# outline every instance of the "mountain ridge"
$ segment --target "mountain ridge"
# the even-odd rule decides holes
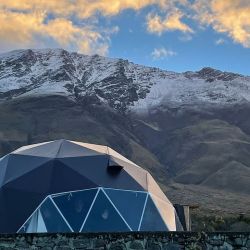
[[[195,104],[197,105],[206,103],[214,105],[230,105],[241,102],[250,101],[250,96],[248,93],[250,89],[250,77],[240,75],[240,74],[225,72],[206,67],[196,72],[191,72],[177,73],[156,68],[135,64],[123,59],[112,59],[96,55],[92,56],[82,55],[74,52],[70,53],[62,49],[46,49],[42,50],[22,50],[14,51],[0,55],[0,99],[16,98],[21,96],[43,94],[61,94],[77,100],[83,99],[87,96],[92,98],[92,101],[100,104],[106,104],[119,111],[146,111],[162,104],[169,106],[179,106],[182,104]]]
[[[204,68],[196,72],[177,73],[139,65],[120,59],[113,59],[97,56],[86,56],[61,50],[22,50],[0,55],[0,155],[3,155],[23,145],[63,138],[68,139],[108,145],[151,172],[168,196],[179,203],[195,203],[199,201],[202,208],[224,212],[250,212],[247,199],[243,201],[241,197],[249,197],[250,167],[250,77],[232,73],[224,72],[209,68]],[[219,196],[222,200],[218,205]]]

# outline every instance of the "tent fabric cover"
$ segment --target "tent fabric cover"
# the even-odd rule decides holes
[[[108,188],[120,190],[131,190],[137,192],[145,192],[151,195],[150,201],[157,209],[168,229],[172,231],[176,230],[175,209],[149,173],[145,170],[107,146],[97,145],[65,140],[61,139],[22,147],[5,156],[0,159],[0,233],[12,233],[17,232],[24,223],[46,198],[50,195],[65,192],[70,192],[76,190],[84,190],[96,188]],[[42,212],[37,213],[35,218],[41,218]],[[89,222],[89,228],[91,228],[91,222]],[[145,215],[150,212],[146,211]]]

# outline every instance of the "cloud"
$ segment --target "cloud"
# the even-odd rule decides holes
[[[160,6],[165,6],[173,0],[59,0],[61,1],[55,0],[1,0],[0,4],[0,8],[20,10],[23,11],[39,11],[52,12],[56,15],[68,16],[71,15],[76,15],[81,18],[88,18],[94,15],[98,12],[105,16],[110,16],[119,14],[122,10],[128,9],[139,10],[150,5],[156,4]]]
[[[163,59],[169,57],[177,55],[177,53],[171,50],[167,49],[163,47],[161,48],[155,48],[151,54],[151,55],[155,61],[156,60]]]
[[[242,44],[245,48],[250,48],[250,0],[59,0],[0,0],[0,46],[1,50],[5,50],[24,47],[63,47],[70,50],[76,50],[88,54],[98,53],[103,55],[107,54],[110,46],[112,36],[119,31],[119,27],[107,26],[109,22],[105,24],[101,23],[99,17],[102,16],[108,19],[112,16],[116,16],[123,11],[129,9],[137,11],[149,6],[154,6],[154,11],[146,15],[147,29],[149,33],[161,35],[165,32],[172,31],[180,31],[183,36],[179,39],[186,40],[190,39],[198,25],[204,27],[211,26],[216,32],[228,35],[234,42]],[[192,29],[186,20],[192,21]]]
[[[8,49],[19,48],[20,44],[23,48],[28,47],[48,47],[52,45],[56,47],[60,46],[70,50],[78,50],[83,53],[92,54],[98,53],[104,55],[107,53],[109,42],[109,38],[110,34],[118,32],[116,27],[109,30],[104,30],[101,32],[90,25],[77,26],[70,20],[60,17],[49,20],[45,22],[47,15],[43,12],[22,13],[7,11],[0,11],[0,21],[1,25],[0,34],[0,44],[1,48],[6,50]]]
[[[200,26],[204,28],[210,26],[218,33],[224,33],[235,42],[240,44],[247,48],[250,48],[250,0],[203,0],[181,1],[172,1],[173,4],[169,4],[169,0],[161,9],[160,13],[149,14],[147,17],[147,30],[151,33],[155,33],[160,35],[164,32],[176,30],[180,31],[187,35],[194,33],[194,28],[191,28],[188,24],[183,21],[184,17],[194,22],[194,27]],[[163,12],[166,16],[161,16]],[[222,40],[218,42],[222,45]],[[181,4],[184,8],[180,7]]]
[[[1,25],[0,34],[0,39],[1,37],[0,44],[2,45],[23,43],[25,45],[29,44],[34,42],[33,37],[33,33],[35,33],[40,27],[44,19],[44,14],[42,13],[30,13],[26,14],[22,13],[11,12],[0,10],[0,21]]]
[[[1,50],[6,50],[18,48],[33,47],[63,47],[72,50],[77,50],[87,54],[98,53],[103,55],[107,54],[110,44],[112,34],[117,33],[119,29],[118,27],[103,27],[99,23],[98,16],[110,17],[118,14],[124,10],[129,9],[137,11],[150,5],[166,6],[170,0],[59,0],[0,0],[0,21],[1,25],[0,36],[0,44]]]
[[[181,36],[179,38],[180,41],[185,42],[191,41],[193,38],[191,34],[190,33],[186,33]]]
[[[225,40],[222,38],[220,38],[216,40],[215,43],[216,45],[220,45],[225,44]]]
[[[215,31],[219,33],[224,33],[228,35],[234,42],[242,44],[245,48],[250,48],[250,0],[196,0],[193,8],[196,13],[195,19],[203,25],[207,26],[208,25],[212,26]]]
[[[192,33],[194,32],[187,24],[183,23],[181,19],[184,15],[180,10],[177,10],[172,13],[168,14],[165,18],[163,18],[156,14],[149,14],[147,18],[147,27],[148,31],[152,33],[156,33],[159,35],[166,31],[173,31],[177,30],[186,33]]]

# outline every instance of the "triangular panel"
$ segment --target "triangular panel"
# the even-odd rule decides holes
[[[106,146],[96,144],[82,143],[84,142],[70,141],[73,143],[89,149],[97,152],[101,154],[107,154],[108,152],[108,147]]]
[[[53,172],[53,164],[52,160],[50,161],[45,163],[40,166],[37,167],[32,170],[27,172],[15,179],[10,181],[4,185],[4,187],[14,189],[20,192],[21,190],[34,193],[47,194],[50,190],[49,191],[52,176]]]
[[[46,200],[41,206],[39,210],[41,214],[42,218],[42,220],[41,224],[44,223],[46,228],[47,228],[47,231],[52,233],[52,232],[56,233],[61,232],[71,232],[71,231],[65,220],[61,215],[49,197]]]
[[[151,175],[152,174],[147,173],[147,176],[148,192],[162,199],[162,200],[167,202],[171,204],[171,203],[161,189],[154,179]]]
[[[75,232],[79,232],[80,229],[88,212],[97,192],[98,189],[90,189],[92,190],[87,190],[75,192],[65,193],[67,194],[60,195],[53,197],[53,199],[65,218],[71,226],[72,228]]]
[[[37,224],[37,232],[48,232],[47,228],[46,227],[45,223],[40,210],[38,211]]]
[[[99,156],[76,157],[60,159],[63,163],[79,173],[95,183],[99,186],[101,186],[119,189],[131,189],[140,191],[144,191],[144,185],[146,188],[146,175],[141,170],[137,168],[137,171],[133,171],[138,175],[134,178],[133,174],[128,173],[126,169],[122,170],[119,174],[114,176],[109,174],[107,170],[108,163],[109,157],[105,155],[97,155]],[[134,169],[136,167],[130,166]],[[132,168],[131,171],[132,172]]]
[[[142,214],[147,194],[142,192],[128,191],[120,190],[108,189],[104,189],[106,193],[112,201],[113,203],[122,215],[123,217],[129,225],[134,231],[137,231],[138,229]]]
[[[20,152],[31,149],[35,147],[36,147],[47,144],[54,142],[52,141],[47,141],[49,142],[45,142],[33,144],[24,146],[21,147],[12,152],[12,154],[19,154],[19,152]]]
[[[164,222],[155,205],[150,196],[148,196],[147,202],[144,213],[140,229],[140,231],[168,231],[168,229]]]
[[[40,210],[38,209],[31,217],[22,227],[18,232],[21,233],[42,233],[47,232],[47,229],[45,223],[41,214]]]
[[[56,156],[63,141],[64,140],[56,140],[51,142],[38,144],[36,145],[31,145],[27,147],[24,147],[19,150],[14,151],[13,153],[17,155],[19,154],[22,155],[28,155],[35,156],[52,158],[56,157]]]
[[[37,210],[21,228],[18,232],[21,233],[36,233],[37,231],[37,214],[38,216]]]
[[[64,140],[63,140],[62,144],[58,152],[57,157],[57,158],[74,157],[89,156],[100,155],[100,153],[91,149],[81,146],[70,141]]]
[[[0,232],[10,233],[17,230],[21,227],[25,221],[33,212],[37,207],[44,199],[44,195],[43,194],[24,191],[20,189],[14,189],[4,186],[0,191]]]
[[[6,183],[14,180],[37,168],[50,161],[50,158],[32,156],[20,155],[11,154],[9,155],[8,166],[5,175],[4,179],[4,183]]]
[[[82,230],[82,232],[115,232],[130,231],[128,227],[119,214],[115,209],[111,203],[103,192],[104,191],[100,191],[98,194],[97,198],[89,214]]]
[[[134,163],[120,154],[114,150],[112,148],[108,147],[108,155],[109,153],[111,157],[112,156],[125,162],[133,165],[136,167],[141,168]]]
[[[70,167],[61,160],[57,159],[56,159],[54,160],[53,161],[53,172],[50,185],[50,193],[53,193],[66,192],[70,190],[80,190],[93,188],[98,186],[97,185],[89,179],[82,175],[81,174]]]
[[[30,219],[28,223],[26,223],[26,233],[33,233],[37,232],[37,214],[38,214],[36,211],[35,213]]]

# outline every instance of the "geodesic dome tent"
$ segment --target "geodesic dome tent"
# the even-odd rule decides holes
[[[181,230],[181,226],[173,206],[161,190],[150,174],[146,171],[107,146],[88,144],[79,142],[63,140],[57,140],[23,147],[0,159],[0,233],[7,233],[20,232],[24,233],[41,232],[103,232],[126,231],[170,231]]]

